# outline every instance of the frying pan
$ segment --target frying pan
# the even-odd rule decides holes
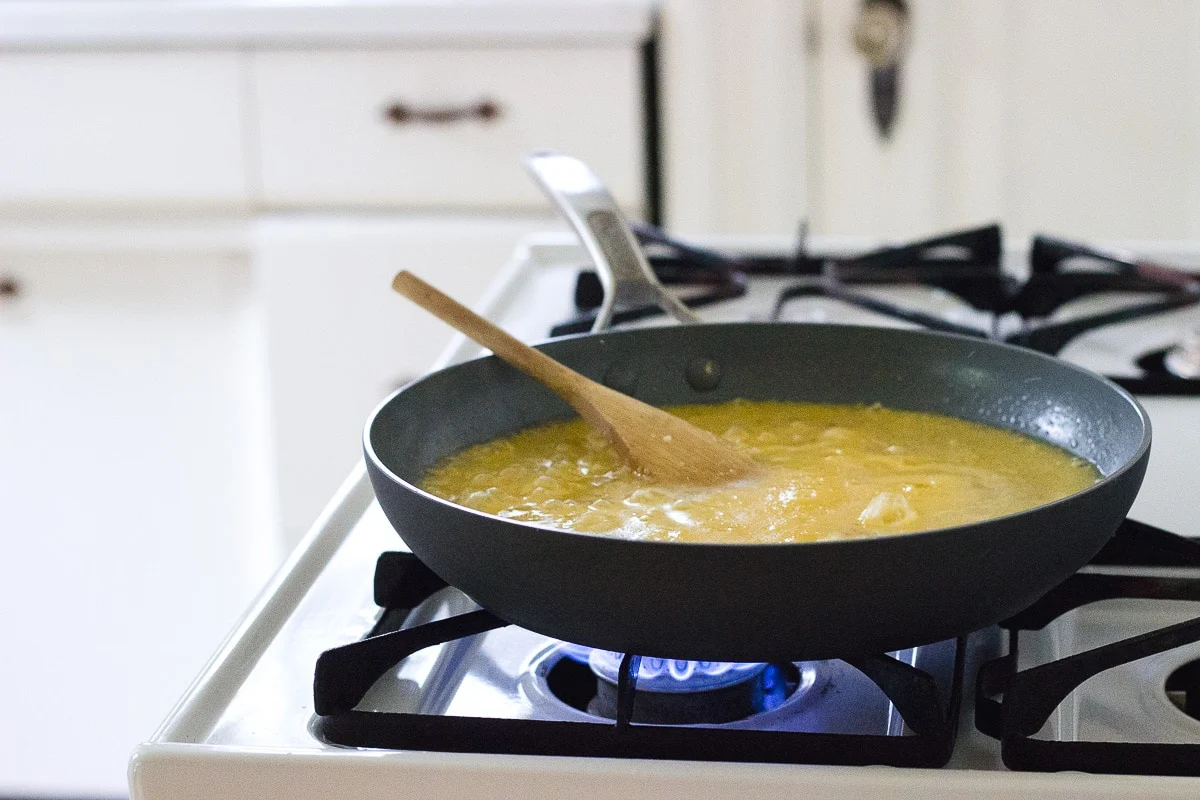
[[[725,402],[736,398],[872,405],[953,416],[1035,436],[1093,462],[1104,477],[1085,490],[1046,505],[974,524],[895,536],[783,544],[680,543],[630,540],[562,530],[496,517],[450,503],[418,488],[425,471],[450,454],[542,422],[572,418],[572,410],[546,389],[491,355],[441,370],[403,387],[384,401],[368,419],[363,440],[368,472],[382,510],[407,545],[433,571],[495,615],[524,628],[581,645],[672,659],[739,661],[822,659],[880,653],[953,637],[994,623],[1025,608],[1087,562],[1114,533],[1138,491],[1148,460],[1152,432],[1146,414],[1129,394],[1101,377],[1053,358],[1013,346],[930,332],[819,324],[743,323],[686,325],[588,334],[543,343],[538,349],[595,380],[621,377],[621,389],[655,405]],[[647,266],[628,260],[617,273],[652,295],[661,291]],[[592,242],[589,248],[602,273],[637,249]],[[625,232],[602,221],[584,233],[606,236]],[[588,227],[588,213],[575,215]]]

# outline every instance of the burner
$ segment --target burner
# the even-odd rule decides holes
[[[646,658],[642,660],[632,722],[674,725],[717,724],[743,720],[780,707],[789,699],[798,698],[816,683],[816,671],[811,667],[792,664],[734,664],[715,662],[672,661]],[[622,655],[603,651],[592,651],[585,656],[586,649],[568,645],[555,650],[532,665],[531,671],[538,686],[531,694],[551,697],[589,715],[607,720],[616,720],[618,712],[618,673]]]
[[[1168,676],[1164,688],[1169,700],[1184,713],[1190,717],[1200,720],[1200,659],[1186,663],[1175,670]]]
[[[709,724],[729,722],[745,719],[780,706],[783,702],[812,684],[814,678],[811,670],[803,672],[793,664],[768,664],[753,672],[740,674],[743,680],[722,687],[679,691],[638,690],[632,716],[632,721],[659,724]],[[617,719],[618,685],[602,678],[597,681],[598,694],[588,710],[592,713],[607,719]]]
[[[762,762],[944,766],[952,753],[961,702],[967,643],[963,637],[894,653],[801,663],[742,665],[657,660],[628,655],[621,657],[616,688],[587,664],[591,649],[548,639],[508,624],[460,596],[410,553],[381,553],[376,565],[374,597],[383,610],[366,638],[325,651],[318,659],[313,685],[314,735],[321,741],[339,746],[441,751]],[[647,662],[646,686],[641,686],[641,663]],[[595,661],[613,660],[611,654],[597,654]],[[406,688],[395,693],[396,678]]]
[[[1200,748],[1191,729],[1183,733],[1162,714],[1173,706],[1192,718],[1200,714],[1196,646],[1200,639],[1200,578],[1192,568],[1167,575],[1131,568],[1200,566],[1200,543],[1126,518],[1110,542],[1089,566],[1001,625],[1008,632],[1008,653],[981,665],[977,676],[975,708],[976,728],[1000,741],[1003,763],[1011,769],[1070,770],[1103,773],[1200,775]],[[1044,737],[1041,732],[1065,724],[1071,731]],[[1055,715],[1061,705],[1071,708],[1064,717]]]
[[[638,678],[638,686],[641,691],[664,692],[699,692],[719,689],[746,681],[761,671],[767,665],[759,663],[703,662],[649,658],[642,658]],[[618,684],[618,676],[623,654],[602,650],[591,650],[587,658],[588,664],[597,676],[614,685]]]
[[[1193,380],[1200,379],[1200,329],[1190,331],[1181,343],[1164,355],[1163,364],[1168,371],[1179,378]]]
[[[1149,395],[1193,396],[1200,393],[1200,372],[1191,377],[1183,374],[1186,370],[1186,360],[1194,355],[1200,358],[1200,352],[1190,352],[1186,346],[1182,345],[1175,348],[1160,348],[1146,353],[1135,360],[1135,364],[1144,373],[1142,378],[1114,378],[1116,382],[1136,394]],[[1175,359],[1184,360],[1183,364],[1177,363]]]
[[[777,707],[798,691],[811,687],[815,678],[812,668],[802,671],[793,664],[702,662],[644,658],[639,665],[638,691],[632,715],[632,721],[663,724],[695,724],[732,722]],[[616,719],[618,708],[618,676],[623,656],[609,651],[592,650],[588,657],[589,666],[596,679],[596,696],[587,708],[589,712],[607,719]]]

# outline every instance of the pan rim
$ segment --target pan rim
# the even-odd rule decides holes
[[[621,538],[613,535],[578,531],[505,518],[460,505],[426,491],[394,473],[376,453],[371,440],[371,431],[380,413],[404,392],[447,371],[488,359],[499,360],[495,355],[483,355],[429,372],[394,390],[372,410],[363,428],[363,450],[371,464],[390,480],[422,498],[454,511],[525,528],[531,532],[579,537],[599,544],[700,549],[711,548],[769,548],[877,546],[881,543],[915,541],[931,536],[944,536],[1044,512],[1093,492],[1101,491],[1146,459],[1152,440],[1152,427],[1148,413],[1131,393],[1105,376],[1057,357],[1015,345],[946,332],[876,326],[796,322],[744,321],[740,322],[713,322],[671,327],[690,330],[724,327],[814,329],[845,328],[915,337],[968,342],[992,348],[1004,349],[1072,371],[1087,379],[1100,382],[1131,406],[1141,423],[1141,437],[1135,452],[1119,467],[1092,485],[1058,499],[1019,511],[966,524],[911,532],[793,542],[681,542]],[[531,345],[537,348],[573,340],[624,337],[668,326],[603,331],[597,334],[582,333],[542,340]]]

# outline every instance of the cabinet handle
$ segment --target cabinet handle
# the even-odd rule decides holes
[[[490,99],[484,99],[477,102],[460,106],[427,106],[423,107],[401,102],[393,102],[385,107],[383,113],[385,119],[393,125],[400,126],[417,123],[438,124],[445,124],[463,121],[477,120],[483,122],[493,122],[501,116],[502,110],[500,104]]]
[[[0,300],[4,300],[17,298],[21,293],[21,286],[16,278],[9,276],[0,276]]]

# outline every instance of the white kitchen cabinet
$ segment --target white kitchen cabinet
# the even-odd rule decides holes
[[[248,202],[248,168],[243,123],[245,107],[243,55],[232,51],[185,52],[0,52],[0,208],[13,207],[25,214],[40,207],[123,206],[244,208]]]
[[[24,42],[0,54],[0,276],[14,278],[18,291],[0,302],[0,485],[7,558],[0,560],[0,606],[22,612],[0,616],[0,640],[17,658],[0,659],[0,684],[27,690],[5,695],[6,710],[25,723],[0,736],[0,794],[106,796],[124,793],[127,754],[151,732],[293,542],[306,530],[360,454],[360,431],[370,408],[398,384],[427,370],[452,332],[389,290],[395,270],[410,268],[465,302],[473,302],[525,234],[557,226],[553,213],[519,165],[527,150],[558,146],[589,158],[630,209],[645,208],[639,32],[599,15],[600,33],[530,38],[519,24],[502,37],[404,41],[405,15],[380,7],[391,33],[368,19],[372,49],[357,51],[362,32],[341,25],[337,41],[224,26],[180,46],[178,25],[158,45],[132,20],[140,39],[115,46],[87,37],[39,50]],[[388,104],[404,102],[419,112],[483,98],[499,105],[496,120],[394,125],[386,119]],[[0,8],[0,44],[13,28]],[[296,25],[326,11],[304,8]]]
[[[748,0],[711,2],[664,0],[661,15],[660,50],[661,111],[663,124],[663,175],[665,224],[672,230],[685,233],[776,234],[793,232],[806,211],[809,170],[805,155],[807,114],[805,38],[806,30],[805,4],[796,0]]]
[[[393,206],[463,210],[543,209],[546,201],[520,165],[520,156],[538,149],[559,149],[587,160],[606,179],[618,200],[634,207],[644,206],[645,181],[641,145],[643,134],[641,80],[638,49],[625,45],[604,47],[493,48],[447,48],[255,52],[253,57],[256,151],[261,170],[262,202],[269,207]]]
[[[814,4],[815,48],[813,55],[812,217],[817,229],[836,232],[909,235],[1000,218],[1017,235],[1039,230],[1080,237],[1127,238],[1182,238],[1200,236],[1200,50],[1200,5],[1184,0],[987,0],[967,4],[944,0],[911,0],[911,42],[903,67],[898,118],[891,140],[879,139],[870,118],[865,59],[854,50],[850,34],[861,4],[848,0],[823,0]]]
[[[199,222],[216,207],[242,209],[242,226],[257,233],[242,255],[269,316],[270,397],[280,506],[288,541],[297,539],[359,455],[358,430],[371,406],[399,382],[424,372],[450,337],[444,328],[392,296],[387,283],[398,268],[412,268],[467,303],[473,300],[505,261],[522,234],[556,225],[550,205],[521,166],[522,155],[537,149],[561,149],[587,159],[633,215],[647,208],[641,58],[637,39],[607,35],[596,41],[514,46],[445,44],[367,49],[255,48],[232,50],[21,52],[0,54],[0,150],[11,155],[0,172],[0,215],[7,207],[33,227],[64,212],[129,221],[129,209],[146,207]],[[491,102],[493,113],[457,118],[457,110]],[[267,209],[299,212],[294,218],[265,216]]]
[[[897,119],[890,138],[881,138],[873,121],[867,61],[853,43],[863,0],[748,0],[744,3],[666,0],[663,19],[666,214],[671,227],[685,231],[791,233],[805,215],[815,232],[908,238],[999,219],[1011,235],[1041,231],[1080,238],[1183,239],[1200,235],[1200,3],[1182,0],[909,0],[909,39],[901,70]]]
[[[0,560],[0,683],[6,715],[22,722],[0,731],[0,796],[116,796],[124,792],[126,759],[198,672],[279,561],[283,552],[274,523],[265,439],[261,323],[248,260],[229,246],[211,247],[213,234],[174,228],[153,236],[133,225],[89,230],[78,224],[62,228],[0,225],[0,272],[16,293],[0,296],[0,522],[5,555]]]
[[[426,371],[452,335],[446,326],[390,291],[390,280],[399,269],[411,269],[466,304],[474,303],[525,234],[559,227],[554,210],[523,169],[521,157],[537,149],[559,149],[587,159],[630,213],[638,216],[647,208],[641,56],[637,42],[628,40],[515,47],[502,45],[256,51],[250,63],[254,102],[252,134],[259,173],[259,203],[271,212],[255,219],[252,256],[266,310],[270,392],[281,514],[286,541],[293,542],[307,529],[361,453],[361,428],[370,410],[394,388]]]
[[[548,213],[540,216],[494,218],[462,215],[386,216],[301,214],[268,216],[257,222],[251,248],[265,306],[271,404],[281,512],[286,539],[293,542],[305,531],[361,454],[361,430],[371,409],[395,388],[426,371],[454,334],[449,327],[389,289],[392,277],[400,269],[409,269],[467,305],[475,302],[525,234],[561,227]]]
[[[553,213],[519,165],[527,150],[558,146],[589,159],[631,210],[646,208],[640,47],[650,28],[650,5],[627,1],[591,3],[237,3],[203,0],[185,3],[0,3],[0,278],[15,277],[20,293],[0,303],[0,518],[6,549],[0,568],[0,634],[0,683],[12,724],[0,733],[0,796],[123,796],[128,755],[155,727],[356,461],[365,415],[394,385],[427,369],[452,334],[389,290],[393,272],[409,267],[467,303],[475,300],[524,234],[557,226]],[[384,113],[396,102],[422,112],[484,99],[498,104],[495,120],[393,125]]]
[[[630,213],[646,208],[641,57],[636,40],[605,38],[601,41],[518,47],[462,45],[321,49],[252,48],[241,50],[19,52],[0,54],[0,150],[14,155],[0,172],[0,215],[6,207],[27,229],[49,221],[68,237],[80,235],[61,216],[65,210],[85,220],[106,216],[137,229],[131,208],[173,213],[201,228],[215,207],[239,209],[253,244],[239,253],[269,314],[270,393],[280,510],[289,542],[299,537],[359,454],[358,431],[370,407],[399,382],[424,372],[450,337],[444,328],[390,294],[387,280],[401,265],[423,274],[467,303],[476,298],[525,233],[555,226],[554,212],[521,166],[521,157],[534,149],[558,148],[588,159]],[[482,101],[494,103],[495,117],[440,120],[439,113]],[[395,103],[416,115],[397,124],[386,113]],[[122,248],[118,234],[108,233],[102,246]],[[265,209],[296,211],[296,217],[266,216]],[[137,234],[144,237],[163,226],[157,222]]]

